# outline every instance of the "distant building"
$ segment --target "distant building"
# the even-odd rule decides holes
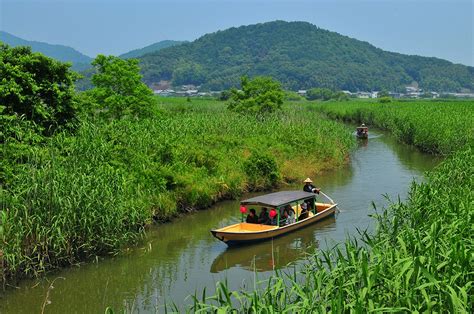
[[[198,90],[196,89],[188,89],[190,90],[186,90],[185,92],[187,96],[196,95],[198,94]]]
[[[404,96],[404,94],[395,92],[390,92],[388,93],[390,97],[395,98],[400,98]]]
[[[406,91],[407,94],[411,93],[420,92],[420,90],[416,87],[411,86],[407,86],[405,87]]]
[[[307,92],[306,90],[299,90],[297,91],[298,95],[303,96],[303,97],[306,96]]]
[[[355,93],[356,97],[359,98],[367,99],[372,97],[372,93],[370,92],[359,92]]]

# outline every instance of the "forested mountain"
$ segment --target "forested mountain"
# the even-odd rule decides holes
[[[130,58],[137,58],[149,53],[158,51],[164,48],[170,47],[178,45],[182,43],[184,43],[184,41],[164,40],[139,49],[136,49],[128,52],[119,56],[120,57],[125,59]]]
[[[91,58],[72,48],[67,46],[61,45],[55,45],[42,42],[32,41],[25,40],[3,31],[0,31],[0,41],[13,47],[20,46],[30,46],[34,52],[39,52],[45,55],[60,61],[65,62],[72,62],[72,68],[78,71],[86,69],[90,67]]]
[[[238,85],[240,81],[240,76],[270,75],[282,82],[285,88],[296,90],[314,87],[324,87],[354,91],[359,90],[400,90],[416,81],[422,89],[440,91],[459,91],[465,89],[474,90],[474,68],[436,58],[405,55],[381,50],[368,43],[319,28],[307,22],[293,22],[275,21],[259,24],[233,28],[205,35],[195,41],[164,49],[140,57],[145,82],[150,84],[165,80],[171,80],[174,85],[189,84],[201,85],[205,88],[219,90]]]

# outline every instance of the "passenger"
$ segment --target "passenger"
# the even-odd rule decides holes
[[[261,211],[258,218],[258,223],[263,224],[269,224],[270,217],[269,216],[268,209],[265,207],[264,206],[261,210]]]
[[[278,215],[276,210],[272,208],[269,213],[269,222],[266,224],[274,225],[278,225]]]
[[[309,213],[307,204],[304,201],[301,205],[301,208],[302,210],[298,218],[298,221],[305,219],[309,217]]]
[[[256,214],[256,212],[254,208],[251,208],[250,211],[249,215],[247,216],[246,221],[248,223],[252,223],[257,224],[258,222],[258,218]]]
[[[280,216],[280,226],[284,226],[284,225],[288,224],[289,213],[287,208],[285,207],[282,212]]]
[[[285,208],[286,213],[287,211],[287,219],[286,224],[290,224],[295,222],[295,212],[291,206],[290,205],[286,205]]]
[[[308,179],[304,180],[305,185],[303,189],[306,192],[314,193],[319,194],[320,190],[320,189],[312,185],[312,180],[310,178],[306,178]]]

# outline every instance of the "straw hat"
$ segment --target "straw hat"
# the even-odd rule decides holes
[[[313,182],[309,177],[307,178],[302,182],[307,183],[312,183]]]

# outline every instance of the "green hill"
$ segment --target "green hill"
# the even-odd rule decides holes
[[[20,46],[30,46],[33,51],[42,53],[47,56],[63,62],[72,62],[72,68],[78,71],[86,69],[90,67],[91,58],[72,48],[67,46],[61,45],[55,45],[42,42],[32,41],[25,40],[3,31],[0,31],[0,41],[13,47]]]
[[[359,90],[402,90],[407,85],[417,81],[420,87],[428,90],[447,91],[474,90],[474,68],[449,62],[441,59],[406,55],[384,51],[368,43],[319,28],[307,22],[292,22],[277,21],[228,29],[205,35],[194,41],[147,54],[140,58],[145,82],[150,84],[169,79],[175,85],[189,84],[200,85],[209,89],[218,90],[238,85],[240,76],[270,75],[283,83],[284,87],[294,90],[315,87],[324,87],[354,91]]]
[[[128,52],[119,56],[120,57],[125,59],[130,58],[137,58],[149,53],[158,51],[164,48],[166,48],[178,45],[182,43],[184,43],[184,41],[183,41],[164,40],[150,45],[140,49],[136,49]]]

